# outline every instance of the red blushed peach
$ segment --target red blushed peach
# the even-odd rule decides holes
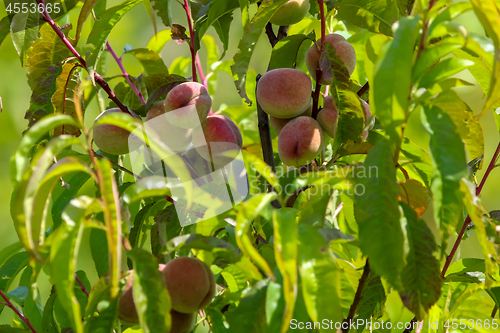
[[[273,15],[270,20],[271,23],[277,25],[282,26],[291,25],[300,22],[305,16],[309,8],[309,0],[290,0],[282,5]]]
[[[279,135],[278,142],[278,147],[280,159],[285,165],[299,167],[297,166],[306,165],[312,162],[320,153],[324,146],[324,133],[317,121],[310,117],[297,117],[284,126]]]
[[[93,138],[95,145],[102,151],[114,155],[120,155],[129,153],[129,138],[130,132],[117,126],[106,124],[95,126],[93,132]],[[112,108],[103,112],[96,117],[95,122],[103,116],[110,113],[119,112],[123,112],[118,108]],[[129,112],[133,115],[129,118],[132,120],[134,118],[140,120],[142,119],[133,112]]]
[[[212,105],[212,101],[206,89],[202,84],[195,82],[185,82],[175,87],[169,91],[165,100],[165,112],[170,112],[175,111],[171,120],[176,124],[174,125],[185,128],[191,128],[196,127],[188,113],[192,113],[192,109],[187,106],[194,106],[198,115],[199,121],[203,124],[210,111]]]
[[[194,313],[208,305],[215,295],[215,280],[213,274],[208,266],[204,263],[197,259],[188,257],[179,257],[168,262],[162,271],[171,300],[171,308],[176,311],[182,313]]]
[[[332,45],[335,49],[338,55],[342,60],[350,75],[352,74],[355,68],[356,62],[356,54],[353,46],[349,43],[348,43],[344,37],[338,34],[330,34],[325,36],[325,43]],[[307,53],[306,58],[306,64],[309,71],[314,80],[316,80],[316,70],[319,69],[319,62],[321,54],[320,49],[320,45],[321,41],[319,38],[316,43],[311,46]],[[333,80],[325,80],[322,78],[326,75],[322,75],[321,84],[331,84]]]
[[[333,100],[333,96],[327,96],[324,100],[324,106],[322,110],[317,115],[316,119],[321,126],[325,133],[329,135],[330,137],[334,138],[336,134],[338,121],[338,110]]]
[[[299,116],[310,105],[312,85],[311,80],[307,74],[299,70],[288,68],[281,68],[272,70],[264,74],[258,82],[256,96],[259,103],[263,110],[268,114],[277,118],[287,119]]]
[[[227,117],[220,115],[213,115],[207,117],[205,124],[202,130],[199,128],[194,130],[193,137],[193,143],[199,155],[208,161],[213,163],[216,170],[217,169],[228,164],[238,155],[243,144],[241,134],[237,126]]]
[[[191,142],[191,137],[193,130],[180,127],[173,124],[170,113],[165,113],[165,101],[161,101],[154,104],[147,113],[146,120],[147,127],[155,132],[159,137],[162,142],[174,151],[179,152],[184,151]]]
[[[281,132],[282,128],[291,120],[295,118],[285,119],[278,118],[271,116],[270,117],[270,123],[273,128],[278,135]],[[309,105],[309,106],[304,113],[303,113],[298,116],[307,116],[311,117],[312,115],[312,105]]]

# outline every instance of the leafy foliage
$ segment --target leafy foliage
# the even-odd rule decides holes
[[[46,1],[47,13],[21,11],[23,5],[37,3],[27,0],[0,21],[0,45],[9,34],[32,89],[26,129],[10,161],[10,177],[14,186],[9,209],[19,241],[0,250],[0,311],[21,310],[12,324],[0,326],[0,332],[128,332],[168,332],[178,325],[168,289],[159,268],[178,257],[189,256],[201,259],[217,286],[208,305],[192,316],[195,332],[325,332],[362,321],[395,325],[403,320],[426,320],[422,332],[442,332],[428,324],[438,322],[454,332],[486,332],[487,327],[452,327],[455,318],[484,322],[495,317],[500,304],[498,220],[480,202],[481,190],[498,163],[500,148],[488,157],[481,119],[491,109],[500,129],[499,98],[500,11],[498,1],[337,0],[327,2],[311,0],[306,16],[290,26],[274,27],[269,21],[288,1],[221,0],[201,1],[125,0],[121,2],[66,0],[60,14],[47,10],[58,2]],[[318,68],[330,85],[312,82],[311,116],[314,120],[331,96],[335,107],[333,137],[320,135],[323,148],[310,163],[299,168],[285,166],[280,157],[283,137],[270,128],[268,116],[251,103],[256,97],[258,68],[304,70],[311,64],[307,49],[326,34],[339,33],[353,46],[357,59],[348,59],[338,45],[322,44]],[[241,151],[228,166],[205,160],[194,141],[177,150],[162,135],[178,135],[169,129],[145,135],[152,123],[149,111],[167,98],[176,86],[192,80],[196,70],[201,92],[187,97],[186,105],[196,105],[206,92],[215,97],[205,112],[232,119],[231,134],[241,133]],[[136,48],[128,44],[117,54],[106,41],[114,36],[120,21],[141,2],[155,33]],[[115,156],[94,147],[94,134],[101,125],[110,133],[122,131],[132,152]],[[139,321],[131,324],[121,315],[125,277],[133,278],[133,298]],[[474,231],[484,258],[469,258],[457,249]],[[477,83],[484,94],[484,107],[477,113],[464,93]],[[458,20],[463,13],[476,17],[486,33],[468,31]],[[96,106],[122,109],[95,120],[88,118]],[[82,272],[78,261],[88,247],[92,264]],[[389,331],[349,325],[350,332]],[[286,103],[290,92],[276,90],[273,97]],[[49,293],[40,292],[39,280],[48,276]],[[232,92],[223,82],[227,74],[236,81]],[[180,49],[190,51],[191,57],[169,57]],[[308,144],[308,136],[296,131],[297,143]],[[138,157],[159,159],[151,165],[138,161]],[[346,66],[349,60],[357,65],[351,76]],[[240,103],[232,104],[231,96],[240,94]],[[186,13],[187,22],[172,14]],[[139,115],[132,120],[129,111]]]

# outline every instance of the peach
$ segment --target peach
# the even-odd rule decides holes
[[[278,135],[282,129],[290,120],[295,119],[293,118],[285,119],[279,118],[273,117],[275,116],[270,116],[270,123],[273,128]],[[311,117],[312,115],[312,105],[310,104],[306,111],[299,115],[300,116],[307,116]]]
[[[297,166],[306,165],[310,163],[319,155],[323,148],[325,143],[323,130],[317,121],[310,117],[301,116],[294,119],[284,126],[279,135],[278,140],[278,147],[280,159],[285,165],[299,167]]]
[[[343,36],[334,33],[325,36],[325,42],[335,47],[335,49],[338,55],[342,60],[350,75],[352,74],[355,68],[356,62],[356,54],[354,48]],[[313,79],[316,80],[316,70],[319,69],[319,62],[321,54],[320,49],[320,38],[316,43],[311,46],[307,53],[306,58],[306,65]],[[332,84],[333,80],[332,79],[326,80],[323,77],[327,75],[322,75],[321,84]]]
[[[185,257],[178,257],[168,262],[162,271],[171,300],[171,308],[176,311],[182,313],[194,313],[208,305],[215,295],[215,280],[213,274],[210,269],[206,264],[195,258]]]
[[[95,145],[102,151],[114,155],[120,155],[129,153],[129,138],[130,132],[117,126],[106,124],[95,126],[93,132],[93,138]],[[95,122],[103,116],[110,113],[117,112],[123,112],[118,108],[111,108],[103,112],[96,117]],[[138,115],[131,111],[132,116],[129,119],[137,118],[135,119],[142,120]]]
[[[169,333],[190,333],[195,325],[196,313],[190,313],[186,314],[177,312],[173,310],[170,311],[171,317],[171,327]]]
[[[257,99],[263,110],[271,116],[278,118],[287,119],[299,116],[310,104],[311,98],[312,82],[309,76],[305,73],[299,70],[288,68],[281,68],[269,71],[262,76],[258,82],[256,94]]]
[[[135,303],[133,297],[133,269],[128,272],[128,279],[126,284],[122,292],[119,302],[119,312],[118,316],[122,321],[127,322],[132,324],[139,323],[139,318],[136,310]],[[161,271],[166,266],[160,263],[158,269]]]
[[[175,152],[182,152],[188,147],[191,142],[191,137],[193,130],[180,127],[173,124],[172,121],[173,117],[169,113],[165,113],[165,101],[161,101],[154,104],[147,113],[146,120],[146,125],[148,126],[148,130],[153,130],[159,137],[162,142]]]
[[[238,155],[243,144],[241,134],[235,123],[225,116],[219,115],[207,116],[206,122],[203,129],[199,128],[194,130],[193,137],[193,143],[199,155],[208,161],[213,163],[215,169],[218,169],[223,166],[228,164]]]
[[[337,128],[338,116],[339,118],[338,110],[335,104],[332,96],[327,96],[324,100],[323,108],[318,114],[316,119],[321,126],[325,133],[329,135],[330,137],[335,138]]]
[[[194,106],[198,115],[200,121],[203,125],[210,111],[212,105],[212,101],[206,89],[202,84],[195,82],[185,82],[171,89],[165,98],[165,112],[177,111],[172,115],[172,121],[178,126],[185,128],[191,128],[196,127],[197,124],[193,124],[192,118],[188,115],[193,111],[192,108],[185,108],[189,106]]]
[[[283,26],[291,25],[300,22],[304,18],[308,11],[309,7],[309,0],[290,0],[282,5],[273,15],[270,20],[271,23],[276,25]]]

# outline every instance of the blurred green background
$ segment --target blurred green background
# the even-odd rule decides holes
[[[17,54],[9,36],[0,47],[0,95],[3,105],[3,111],[0,116],[0,250],[18,239],[9,212],[10,197],[13,189],[9,177],[9,159],[16,147],[27,124],[24,115],[29,106],[31,92],[26,80],[27,68],[22,68]],[[109,36],[109,42],[119,56],[125,45],[129,44],[135,48],[145,47],[154,34],[154,30],[145,8],[141,4],[132,9],[116,26]],[[234,86],[232,77],[228,73],[219,72],[215,92],[212,96],[214,112],[223,104],[231,106],[243,104]],[[495,169],[482,191],[482,201],[486,210],[500,209],[500,170]],[[481,120],[486,142],[485,163],[489,162],[500,138],[492,113],[488,112]],[[263,33],[258,43],[250,67],[258,73],[265,73],[271,50],[267,38]],[[479,85],[463,87],[457,90],[463,99],[476,113],[480,111],[485,100]],[[189,48],[186,43],[179,45],[171,40],[160,54],[168,67],[179,57],[190,58]],[[77,268],[85,270],[91,283],[95,283],[97,278],[85,239],[89,237],[87,232],[82,242]],[[235,11],[228,52],[223,60],[230,60],[236,52],[238,42],[243,33],[239,11]],[[428,136],[421,128],[418,114],[413,114],[406,135],[424,148],[427,148]],[[474,234],[462,244],[460,256],[481,257],[481,252]],[[485,33],[472,12],[461,16],[457,21],[462,24],[470,31]],[[128,56],[123,59],[125,68],[132,75],[138,76],[141,72],[141,67],[133,57]],[[185,13],[176,1],[170,1],[173,5],[173,14],[174,22],[186,26]],[[45,303],[50,291],[50,283],[42,271],[39,282],[42,299]],[[86,111],[86,124],[90,126],[99,112],[98,103],[94,100]],[[100,73],[107,76],[121,74],[118,67],[109,56],[107,62],[107,73]],[[60,24],[77,21],[79,11],[77,7],[67,16],[60,19]],[[0,316],[0,324],[9,323],[14,317],[12,311],[5,309]],[[88,20],[82,33],[83,38],[79,46],[83,44],[90,31],[90,20]],[[202,43],[200,56],[206,75],[206,51]],[[475,82],[471,74],[466,71],[459,76],[470,82]],[[214,30],[210,28],[208,34],[214,36],[221,53],[222,47]],[[108,0],[108,7],[120,3],[120,0]],[[3,2],[0,6],[0,18],[6,14]],[[431,209],[424,215],[429,222],[432,214]],[[158,31],[163,30],[161,20],[157,19]],[[477,175],[482,178],[483,170]],[[75,28],[69,34],[74,36]],[[18,284],[12,283],[13,289]]]

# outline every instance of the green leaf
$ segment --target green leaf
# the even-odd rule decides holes
[[[458,44],[446,43],[440,43],[433,46],[426,47],[421,53],[414,66],[413,71],[413,82],[417,82],[424,74],[427,71],[431,68],[445,56],[449,54],[455,50],[460,49],[462,46]]]
[[[366,320],[373,316],[375,318],[379,318],[383,315],[383,311],[386,303],[387,298],[384,287],[382,281],[378,275],[371,271],[367,281],[364,287],[362,295],[356,312],[358,316],[356,319],[364,319]],[[360,332],[359,328],[357,332]]]
[[[313,228],[304,224],[299,224],[298,228],[299,244],[299,268],[302,284],[302,291],[307,311],[313,322],[319,321],[326,317],[334,322],[342,322],[342,310],[340,300],[340,287],[341,283],[340,270],[331,251],[322,236]],[[321,329],[322,332],[327,330]]]
[[[105,275],[109,272],[109,252],[106,234],[106,231],[101,229],[92,228],[90,232],[89,244],[90,246],[92,258],[99,278]]]
[[[293,316],[298,283],[297,278],[298,234],[297,230],[296,211],[290,208],[285,208],[273,211],[274,239],[274,248],[276,263],[283,277],[283,290],[286,303],[286,308],[284,314],[281,332],[287,332],[289,328],[289,323]]]
[[[167,43],[172,39],[171,36],[171,31],[170,29],[167,29],[160,31],[153,36],[149,41],[146,47],[148,49],[159,54]]]
[[[3,42],[10,32],[10,25],[11,15],[3,17],[0,21],[0,48]]]
[[[108,36],[113,28],[128,11],[143,1],[141,0],[127,0],[122,3],[106,10],[102,15],[100,19],[96,21],[87,39],[87,44],[92,44],[96,47],[87,61],[87,65],[92,67],[96,64]]]
[[[408,159],[411,164],[415,169],[420,176],[423,182],[427,188],[431,188],[431,182],[433,174],[433,170],[431,156],[427,151],[423,149],[407,138],[404,138],[401,147],[401,151],[404,156]]]
[[[399,144],[402,139],[402,129],[407,117],[409,101],[408,96],[410,95],[412,83],[411,75],[414,49],[421,25],[421,20],[417,17],[405,17],[400,20],[398,28],[394,35],[394,39],[383,46],[381,53],[378,57],[374,70],[374,79],[370,86],[370,105],[371,111],[380,121],[383,127],[393,142]],[[398,71],[393,69],[398,67]]]
[[[51,98],[56,90],[56,81],[62,70],[63,61],[73,55],[48,24],[44,24],[40,29],[40,34],[41,38],[36,39],[32,45],[32,49],[28,58],[27,65],[29,70],[28,75],[28,83],[32,91],[29,110],[26,113],[25,118],[29,120],[28,128],[32,127],[34,123],[38,121],[45,116],[54,112],[54,108],[51,102]],[[66,34],[71,28],[71,24],[62,31]]]
[[[53,313],[53,305],[57,295],[54,291],[49,297],[45,304],[42,319],[42,331],[48,333],[57,333],[58,331],[55,326],[55,321]]]
[[[60,213],[72,199],[74,199],[76,194],[81,188],[88,180],[90,178],[90,174],[83,172],[79,172],[72,176],[69,180],[67,179],[65,180],[66,186],[62,184],[58,187],[56,187],[52,193],[53,201],[51,212],[52,217],[53,229],[55,229],[62,223],[62,218]]]
[[[28,10],[26,13],[20,12],[16,14],[12,17],[10,27],[11,37],[15,48],[20,58],[23,68],[28,56],[27,52],[31,45],[38,37],[39,23],[39,16],[37,11]],[[34,0],[23,2],[28,5],[35,4]]]
[[[393,23],[397,21],[399,17],[399,13],[398,8],[395,2],[391,0],[375,0],[371,1],[359,0],[340,0],[336,6],[340,15],[348,21],[348,22],[375,33],[382,33],[388,36],[392,36],[392,32],[391,28]]]
[[[470,155],[470,159],[473,160],[480,157],[484,154],[484,138],[482,128],[469,106],[464,102],[462,100],[455,90],[449,90],[440,94],[435,98],[431,100],[432,104],[437,106],[443,111],[448,114],[455,125],[458,133],[462,139],[462,141],[466,143],[466,147]],[[479,170],[482,166],[482,161],[479,165]]]
[[[405,266],[404,251],[404,238],[400,223],[400,214],[398,202],[399,189],[396,177],[396,171],[393,160],[393,147],[387,139],[377,143],[369,152],[363,165],[366,176],[358,180],[364,190],[364,194],[356,197],[355,204],[355,212],[359,227],[359,238],[360,248],[364,254],[370,258],[370,267],[379,275],[385,278],[393,285],[398,285],[399,275]],[[392,251],[387,251],[388,247]]]
[[[256,43],[264,28],[273,14],[278,10],[280,6],[286,2],[286,0],[281,0],[276,2],[266,1],[265,3],[261,4],[257,12],[245,29],[243,36],[238,45],[238,51],[234,57],[234,64],[231,68],[235,81],[236,87],[241,97],[245,99],[246,103],[251,104],[246,92],[245,85],[246,87],[246,79],[249,63],[256,45]]]
[[[306,52],[315,40],[315,36],[314,31],[307,35],[299,34],[285,37],[278,42],[274,47],[272,51],[269,67],[270,70],[280,68],[301,68],[304,61]]]
[[[462,2],[456,2],[451,4],[442,10],[431,22],[428,29],[428,36],[432,35],[433,29],[439,25],[439,24],[447,21],[451,21],[466,12],[472,10],[472,4],[468,1],[464,1]]]
[[[224,15],[217,20],[213,23],[213,26],[219,38],[223,44],[223,52],[219,59],[221,59],[224,57],[229,46],[230,31],[230,27],[233,20],[233,13],[231,12]]]
[[[103,208],[106,234],[108,243],[109,257],[109,271],[111,290],[111,298],[113,299],[118,296],[119,288],[118,284],[121,273],[121,250],[122,246],[121,235],[121,227],[120,204],[118,196],[117,188],[111,164],[107,159],[101,160],[94,160],[98,169],[99,179],[99,187],[101,195],[101,204]]]
[[[54,232],[50,254],[51,270],[51,276],[57,289],[57,298],[68,315],[74,331],[77,333],[83,333],[83,325],[81,319],[81,307],[74,293],[76,260],[78,256],[79,245],[83,232],[84,226],[81,222],[92,199],[87,197],[81,197],[71,201],[69,206],[63,212],[63,219],[65,222]]]
[[[171,323],[171,320],[169,312],[170,308],[170,299],[161,273],[158,268],[157,260],[149,253],[141,249],[133,249],[127,253],[132,259],[134,264],[133,279],[133,297],[139,318],[140,324],[145,333],[152,332],[169,332]]]
[[[442,239],[441,256],[446,249],[445,245],[450,233],[450,227],[455,227],[461,216],[462,201],[463,195],[460,190],[460,180],[467,175],[467,167],[465,155],[464,145],[451,118],[438,107],[432,107],[424,106],[422,114],[422,122],[427,131],[431,134],[430,144],[430,150],[434,169],[434,173],[431,188],[433,196],[434,208],[434,217],[441,231]]]
[[[250,259],[269,277],[274,278],[272,271],[268,264],[258,251],[254,248],[253,243],[249,236],[249,231],[252,222],[263,210],[271,208],[270,204],[276,197],[276,193],[272,192],[267,194],[260,194],[255,196],[251,199],[241,204],[237,217],[236,236],[236,241],[242,253]]]
[[[195,49],[198,50],[200,49],[200,42],[208,29],[211,25],[217,26],[217,21],[223,17],[227,15],[232,16],[231,14],[235,9],[240,8],[239,1],[237,0],[211,0],[209,6],[207,13],[196,21],[195,30],[197,32],[195,36]]]
[[[76,111],[74,97],[74,93],[80,82],[79,73],[74,70],[79,68],[75,65],[70,63],[65,63],[62,68],[62,72],[58,77],[56,81],[56,90],[51,99],[54,109],[54,113],[70,115],[76,121],[78,121],[78,117]],[[54,129],[54,136],[65,134],[73,135],[77,137],[81,134],[80,128],[70,125],[62,126]],[[79,108],[83,111],[83,105]]]
[[[130,54],[134,56],[141,64],[144,70],[148,75],[159,74],[168,74],[168,69],[159,55],[155,52],[145,48],[134,49],[126,52],[123,54]]]
[[[99,332],[108,333],[112,333],[116,330],[114,325],[119,311],[119,298],[116,298],[108,301],[107,298],[99,303],[99,315],[93,317],[85,322],[85,332],[88,333]],[[109,292],[109,288],[105,291]],[[105,295],[109,297],[109,295]]]
[[[423,76],[419,83],[419,87],[428,87],[433,84],[440,81],[445,79],[460,72],[473,65],[474,65],[474,62],[468,60],[451,57],[440,61],[439,63],[434,66],[426,73]]]
[[[406,222],[406,233],[409,245],[409,252],[406,259],[407,264],[403,271],[401,276],[403,287],[400,295],[406,307],[412,311],[419,320],[424,318],[431,307],[434,304],[439,300],[441,290],[442,280],[440,276],[440,266],[439,262],[433,255],[437,248],[432,231],[429,229],[424,221],[418,217],[414,210],[408,205],[401,203],[404,214],[404,222]]]
[[[324,45],[326,52],[321,54],[319,62],[319,67],[323,73],[323,79],[329,82],[334,81],[330,86],[330,94],[333,98],[339,112],[338,128],[335,140],[341,143],[351,140],[357,143],[362,141],[362,135],[366,118],[366,114],[359,98],[350,88],[350,75],[343,62],[336,52],[335,47],[327,43]]]
[[[267,280],[261,280],[255,284],[252,288],[247,289],[243,294],[238,306],[234,311],[227,312],[226,319],[229,325],[228,333],[270,333],[266,325],[265,312],[265,308],[267,284]]]
[[[172,10],[170,2],[170,0],[150,0],[155,3],[151,7],[157,11],[157,14],[161,19],[165,26],[171,26],[172,22]]]
[[[24,251],[13,255],[8,259],[5,262],[0,268],[0,290],[7,292],[12,282],[13,278],[15,278],[19,272],[27,266],[29,262],[29,257],[30,257],[28,253]]]
[[[99,0],[84,0],[84,3],[81,10],[78,18],[76,34],[75,35],[75,45],[79,41],[82,29],[85,22],[92,10]]]
[[[65,124],[69,125],[78,126],[78,123],[74,121],[71,117],[64,115],[49,115],[41,120],[27,131],[23,136],[16,151],[12,156],[10,162],[11,176],[11,180],[15,185],[20,181],[22,176],[28,168],[30,164],[30,160],[29,156],[31,148],[45,135],[57,127]]]
[[[1,250],[0,251],[0,267],[3,266],[6,261],[21,250],[23,248],[22,244],[18,241],[14,243],[10,245],[9,245]]]

